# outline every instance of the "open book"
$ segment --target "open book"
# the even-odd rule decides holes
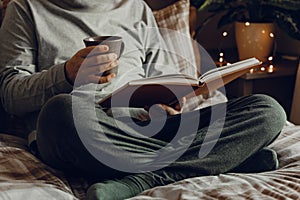
[[[131,81],[104,98],[98,102],[103,108],[116,107],[142,107],[149,106],[160,103],[168,105],[173,105],[179,101],[183,97],[189,98],[198,95],[206,93],[217,89],[248,72],[252,68],[258,66],[262,63],[255,58],[252,58],[241,61],[225,66],[213,69],[206,72],[197,79],[183,74],[171,74],[146,78]]]

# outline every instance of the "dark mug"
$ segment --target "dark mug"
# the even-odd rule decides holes
[[[93,36],[95,37],[90,37],[83,39],[83,41],[86,47],[91,46],[103,45],[107,45],[109,48],[108,54],[109,53],[115,53],[119,59],[122,54],[124,49],[124,44],[122,40],[122,37],[116,36]],[[117,67],[114,68],[106,71],[100,74],[103,76],[106,76],[110,74],[111,73],[115,73],[116,75],[118,70]]]

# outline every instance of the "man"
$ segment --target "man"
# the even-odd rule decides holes
[[[123,199],[136,195],[149,188],[170,183],[190,177],[223,173],[228,171],[245,172],[271,170],[278,166],[275,152],[265,147],[277,137],[285,122],[285,114],[279,104],[269,97],[260,95],[246,97],[204,109],[180,114],[180,108],[173,108],[159,104],[163,114],[157,114],[154,107],[148,112],[142,109],[102,109],[96,102],[130,80],[164,74],[178,72],[164,46],[151,11],[142,0],[129,0],[116,1],[106,0],[16,0],[9,4],[0,34],[0,70],[1,84],[0,93],[3,106],[7,112],[26,119],[28,132],[36,130],[38,153],[43,161],[53,167],[68,172],[79,172],[89,177],[93,177],[96,183],[88,191],[88,199]],[[94,35],[121,35],[126,46],[123,55],[118,59],[116,55],[108,52],[109,47],[104,45],[84,48],[82,39]],[[97,74],[118,66],[118,74],[103,76]],[[155,127],[161,128],[154,132]],[[108,180],[118,178],[118,181]],[[163,110],[171,114],[166,115]],[[209,149],[203,153],[202,149]]]

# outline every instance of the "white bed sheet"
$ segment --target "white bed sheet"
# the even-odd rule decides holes
[[[285,127],[279,137],[270,146],[277,151],[280,165],[278,170],[261,173],[233,173],[223,174],[216,176],[206,176],[187,179],[170,185],[158,187],[148,190],[136,197],[129,199],[132,200],[179,200],[232,199],[252,199],[256,200],[269,199],[300,199],[300,126],[289,125]]]

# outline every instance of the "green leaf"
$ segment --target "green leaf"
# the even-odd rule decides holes
[[[266,1],[261,1],[261,4],[264,5],[268,5],[283,9],[287,10],[298,11],[296,10],[300,11],[300,1],[298,0],[270,0]]]
[[[214,16],[219,13],[225,13],[220,19],[218,26],[219,28],[225,25],[234,21],[243,20],[248,20],[254,22],[266,22],[274,21],[281,27],[290,35],[295,38],[299,39],[300,35],[299,31],[300,21],[300,0],[190,0],[192,5],[197,5],[198,10],[204,10],[215,14]]]
[[[202,3],[197,2],[199,3],[199,5],[198,10],[201,11],[201,10],[205,10],[211,12],[219,11],[223,9],[224,5],[224,0],[207,0]]]
[[[237,21],[241,20],[245,18],[243,9],[245,8],[242,6],[235,9],[229,10],[220,18],[220,19],[218,23],[218,28],[220,28],[226,25],[234,22]]]
[[[276,12],[276,16],[277,20],[276,21],[280,28],[283,30],[289,35],[294,38],[298,40],[300,40],[300,16],[299,12],[293,13],[288,13],[277,11]]]

